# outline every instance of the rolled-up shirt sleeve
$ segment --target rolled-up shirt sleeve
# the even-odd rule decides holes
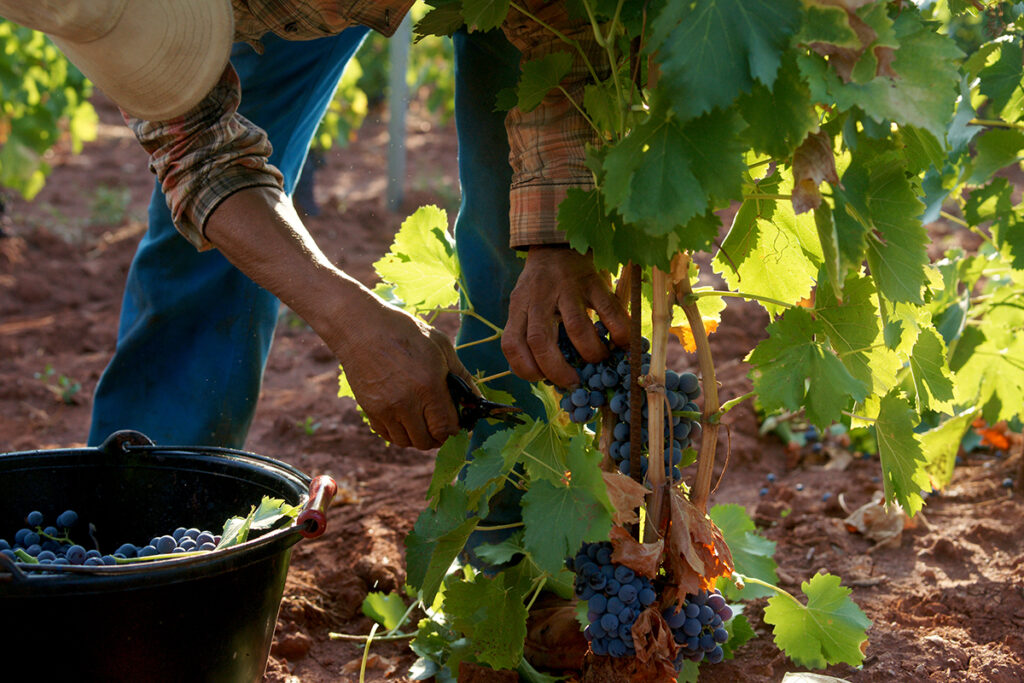
[[[214,246],[206,239],[204,232],[206,221],[219,204],[232,194],[244,188],[264,186],[283,188],[282,174],[268,162],[272,148],[265,132],[237,112],[241,94],[239,79],[232,66],[228,65],[217,84],[201,103],[181,117],[159,122],[141,120],[125,115],[126,121],[150,156],[150,170],[156,174],[164,193],[175,225],[179,232],[200,251]]]
[[[557,209],[570,188],[588,189],[593,186],[593,176],[585,163],[586,145],[597,140],[597,134],[571,101],[560,90],[551,90],[536,109],[526,113],[517,107],[508,112],[506,123],[510,146],[510,162],[513,172],[510,196],[510,218],[511,246],[521,248],[537,245],[566,243],[566,237],[557,225]],[[597,44],[589,22],[570,20],[564,3],[527,0],[522,3],[535,19],[513,9],[502,28],[512,44],[522,52],[522,64],[558,51],[573,55],[572,68],[560,84],[581,107],[585,85],[592,82],[591,73],[579,51],[539,24],[537,18],[576,42],[600,76],[607,73],[605,53]]]

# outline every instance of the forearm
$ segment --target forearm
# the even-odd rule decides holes
[[[306,321],[340,357],[348,347],[360,341],[352,338],[361,327],[343,321],[365,320],[370,310],[381,307],[379,300],[365,287],[332,264],[317,246],[284,194],[273,188],[257,187],[242,190],[225,199],[212,213],[206,225],[206,237],[233,264],[258,284],[274,294]]]

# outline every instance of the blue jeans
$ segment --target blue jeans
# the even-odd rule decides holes
[[[252,420],[277,320],[279,300],[238,271],[216,250],[197,252],[174,228],[162,193],[157,185],[150,202],[148,231],[141,241],[128,275],[115,353],[95,391],[89,444],[97,444],[117,429],[136,429],[160,444],[243,447]],[[466,295],[472,297],[477,311],[500,327],[505,323],[509,295],[521,268],[521,260],[508,246],[509,164],[503,113],[493,111],[496,92],[516,82],[519,54],[499,32],[456,35],[456,110],[462,202],[456,224],[459,254],[465,274]],[[286,192],[292,193],[313,136],[344,68],[368,32],[359,26],[332,37],[295,43],[267,35],[263,56],[244,44],[236,45],[231,58],[242,84],[241,113],[267,131],[274,150],[270,160],[283,172]],[[471,372],[498,373],[508,368],[497,341],[465,348],[459,355]],[[508,377],[495,383],[536,412],[540,408],[525,382]],[[475,319],[466,318],[457,339],[459,343],[490,336],[491,330]],[[491,428],[481,424],[476,442]]]

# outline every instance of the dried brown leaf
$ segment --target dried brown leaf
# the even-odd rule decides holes
[[[680,603],[687,593],[695,593],[699,590],[710,588],[718,577],[731,575],[734,568],[731,553],[719,529],[706,515],[702,513],[678,490],[672,490],[670,501],[670,523],[665,563],[667,571],[671,574],[671,587],[662,594],[665,604]]]
[[[821,130],[809,135],[794,152],[793,163],[794,186],[792,197],[794,211],[799,214],[818,208],[822,200],[818,187],[821,182],[839,183],[839,179],[836,170],[831,138]]]
[[[637,510],[644,502],[644,498],[649,491],[646,487],[629,477],[618,472],[603,472],[602,475],[604,479],[610,501],[615,510],[612,519],[614,525],[634,524],[639,521]]]
[[[664,548],[664,543],[661,539],[654,543],[640,543],[622,527],[614,526],[610,533],[610,538],[613,548],[612,558],[613,562],[627,566],[638,574],[653,579],[657,576]]]

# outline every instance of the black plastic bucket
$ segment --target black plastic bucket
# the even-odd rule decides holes
[[[51,521],[64,509],[76,509],[80,518],[95,525],[101,551],[110,552],[123,542],[139,543],[182,526],[218,531],[227,517],[247,514],[265,495],[307,508],[296,525],[275,530],[237,546],[196,556],[128,565],[88,567],[52,574],[24,571],[9,561],[0,566],[0,680],[71,680],[144,683],[207,681],[221,683],[261,681],[269,653],[293,544],[323,531],[323,508],[330,504],[332,481],[322,487],[314,486],[315,510],[311,509],[310,478],[291,466],[266,457],[229,449],[151,446],[144,437],[115,435],[103,447],[0,454],[0,537],[11,539],[29,510],[40,510]]]

